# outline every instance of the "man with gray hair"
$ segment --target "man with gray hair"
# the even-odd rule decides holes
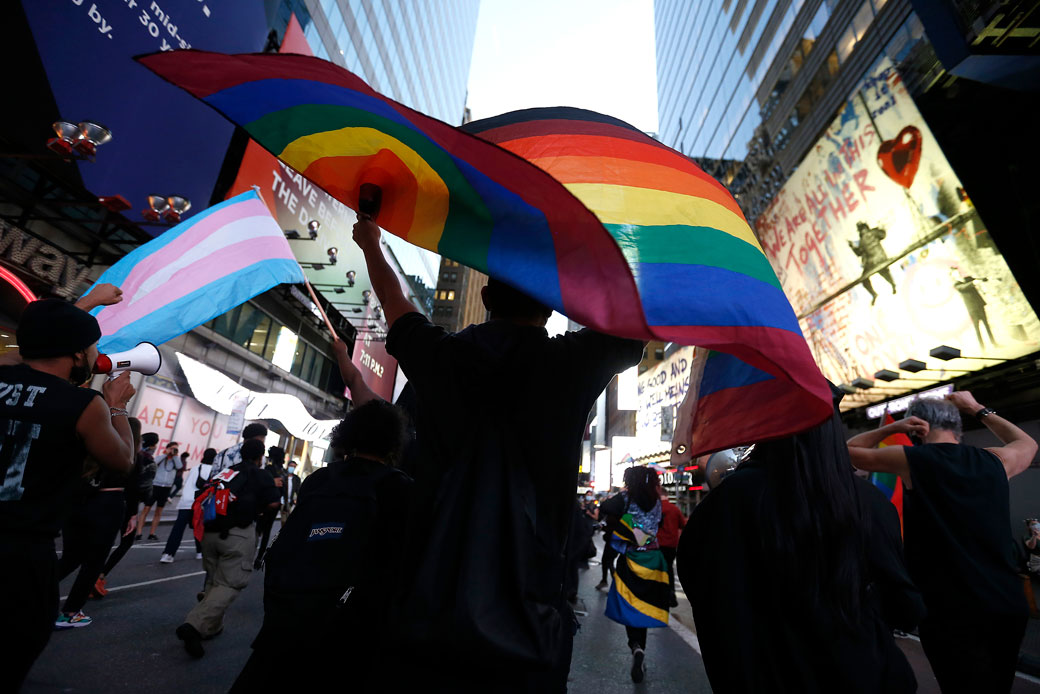
[[[920,399],[913,403],[902,420],[853,437],[848,442],[852,464],[862,470],[899,474],[904,487],[904,538],[907,566],[925,601],[928,614],[920,626],[921,643],[943,692],[1010,692],[1028,615],[1022,586],[1013,555],[1014,542],[1009,522],[1009,479],[1027,469],[1037,453],[1037,443],[1018,427],[977,402],[970,392],[960,391],[941,399]],[[982,448],[961,444],[961,413],[976,416],[1004,445]],[[875,448],[882,440],[895,433],[909,434],[916,445]]]

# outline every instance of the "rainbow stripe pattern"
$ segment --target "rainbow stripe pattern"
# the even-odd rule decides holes
[[[705,452],[802,431],[831,415],[830,393],[809,352],[792,309],[758,243],[730,194],[689,160],[621,121],[578,109],[537,109],[517,112],[455,128],[385,98],[348,71],[321,59],[296,55],[229,55],[177,50],[137,58],[147,68],[198,97],[246,130],[257,142],[348,206],[357,209],[360,186],[370,182],[383,188],[382,208],[376,221],[391,233],[511,284],[585,326],[623,337],[693,344],[721,353],[704,367],[694,419],[694,452]]]
[[[209,208],[172,228],[128,254],[103,273],[96,284],[111,283],[123,289],[123,300],[116,305],[99,307],[93,310],[103,334],[98,346],[101,352],[115,352],[129,349],[144,341],[160,344],[183,334],[280,283],[301,283],[305,280],[303,270],[295,259],[282,231],[257,193],[249,191]]]

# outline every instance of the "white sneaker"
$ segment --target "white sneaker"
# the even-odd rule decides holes
[[[175,559],[173,555],[167,554],[164,553],[158,562],[166,564],[173,563]]]
[[[202,553],[200,552],[198,553],[196,553],[196,559],[201,560],[203,557]]]

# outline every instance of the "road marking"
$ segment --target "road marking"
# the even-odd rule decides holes
[[[198,576],[207,573],[204,571],[198,571],[196,572],[161,578],[142,582],[107,588],[107,592],[114,592],[137,587],[185,578]],[[61,596],[60,600],[64,601],[68,596]]]
[[[695,633],[690,630],[673,616],[669,620],[669,627],[678,635],[699,655],[701,654],[699,640]]]

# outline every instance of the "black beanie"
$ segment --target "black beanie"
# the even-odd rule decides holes
[[[59,299],[45,299],[32,302],[26,307],[21,317],[16,333],[20,354],[23,359],[41,359],[66,356],[71,356],[97,342],[101,336],[101,331],[97,321],[93,316],[70,303]]]

